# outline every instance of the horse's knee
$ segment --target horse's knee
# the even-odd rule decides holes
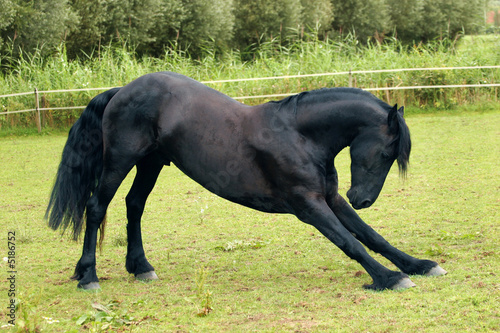
[[[144,210],[145,205],[145,201],[144,200],[133,195],[128,194],[126,198],[127,213],[130,220],[140,219]]]
[[[333,197],[332,201],[331,199],[332,205],[335,210],[340,209],[347,207],[351,208],[350,207],[346,200],[338,193]]]
[[[99,227],[99,226],[104,219],[106,212],[107,207],[99,204],[97,198],[93,197],[91,197],[87,204],[86,210],[87,220],[87,227],[92,226],[94,226]]]
[[[130,195],[127,195],[125,200],[126,202],[127,209],[132,211],[136,211],[141,209],[141,201],[137,199],[134,195],[128,194]]]

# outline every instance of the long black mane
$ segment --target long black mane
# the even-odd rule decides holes
[[[272,101],[269,103],[274,103],[282,106],[286,106],[292,104],[298,104],[303,99],[309,98],[313,99],[315,103],[320,103],[329,101],[344,100],[351,95],[355,99],[375,103],[382,107],[385,110],[389,111],[392,107],[390,105],[379,99],[369,92],[358,88],[340,87],[334,88],[324,88],[308,91],[301,92],[301,93],[289,96],[281,100],[276,101]]]

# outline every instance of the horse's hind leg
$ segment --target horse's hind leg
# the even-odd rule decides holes
[[[133,184],[126,198],[127,210],[127,217],[128,221],[127,230],[128,244],[126,262],[126,268],[128,272],[135,275],[137,279],[144,280],[152,280],[157,279],[153,266],[146,259],[143,247],[141,232],[141,219],[147,198],[152,190],[160,172],[164,164],[153,154],[147,156],[137,164],[137,173]]]
[[[434,276],[446,274],[446,270],[442,269],[435,261],[417,259],[399,250],[391,245],[380,235],[362,220],[358,215],[341,196],[337,194],[335,198],[327,201],[330,207],[342,223],[351,233],[355,234],[356,238],[373,251],[381,254],[392,262],[403,272],[409,275],[425,275]]]
[[[87,203],[86,212],[87,218],[83,249],[82,255],[76,266],[74,275],[72,278],[79,281],[78,287],[85,289],[98,289],[99,287],[96,271],[96,260],[95,256],[97,241],[97,232],[106,214],[107,208],[118,188],[121,183],[133,166],[133,162],[129,167],[125,164],[121,163],[112,168],[105,166],[98,185],[97,189]]]

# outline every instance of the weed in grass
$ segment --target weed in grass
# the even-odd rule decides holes
[[[49,325],[60,322],[59,320],[41,316],[37,309],[37,308],[40,303],[43,296],[43,290],[40,289],[28,295],[22,292],[19,293],[19,296],[16,300],[16,313],[18,317],[16,321],[16,325],[17,332],[38,332],[45,331]]]
[[[216,250],[227,252],[238,250],[254,249],[258,249],[263,247],[267,245],[268,243],[259,240],[255,241],[249,241],[235,240],[231,242],[229,242],[223,246],[219,246],[215,247],[215,251]]]
[[[443,256],[447,256],[444,249],[440,246],[439,245],[435,245],[433,246],[432,246],[428,249],[425,252],[426,255],[433,257]]]
[[[93,302],[91,306],[93,310],[91,310],[77,318],[74,318],[76,325],[88,330],[91,332],[102,332],[115,331],[119,328],[128,326],[131,330],[132,326],[137,325],[140,321],[137,320],[129,314],[129,309],[121,306],[122,301],[114,300],[104,305],[98,302]]]
[[[201,306],[201,310],[197,314],[198,317],[204,317],[206,316],[213,310],[212,305],[212,294],[213,293],[208,290],[207,290],[202,294],[200,296]]]
[[[458,241],[462,240],[469,241],[477,238],[480,237],[480,233],[476,232],[475,234],[467,233],[457,233],[455,234],[444,230],[440,230],[439,232],[440,234],[438,238],[440,240],[453,240]]]
[[[188,302],[192,304],[196,307],[196,315],[199,317],[204,317],[208,315],[213,309],[212,292],[205,287],[206,281],[207,276],[209,272],[208,270],[203,268],[199,268],[196,273],[196,279],[195,281],[196,285],[195,294],[189,297],[183,298]]]
[[[121,234],[117,236],[116,236],[113,241],[113,246],[118,247],[127,246],[128,241],[127,240],[127,236]]]
[[[200,211],[199,218],[200,224],[201,226],[204,222],[206,217],[206,212],[208,209],[208,205],[205,205],[205,208],[201,208]]]
[[[29,231],[25,228],[20,228],[19,231],[16,232],[16,242],[19,244],[28,244],[33,242],[34,238],[30,231]]]

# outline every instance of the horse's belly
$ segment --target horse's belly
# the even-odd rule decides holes
[[[289,213],[285,200],[278,195],[260,174],[260,170],[256,168],[250,163],[234,158],[236,159],[229,159],[227,163],[215,165],[207,165],[203,163],[196,163],[196,165],[187,165],[173,159],[175,165],[188,176],[208,190],[217,195],[228,200],[259,211],[275,213]]]
[[[231,198],[225,198],[231,201],[242,205],[250,208],[269,213],[292,213],[289,208],[283,200],[279,198],[275,197],[270,197],[254,195],[250,195],[248,196],[242,196]]]

